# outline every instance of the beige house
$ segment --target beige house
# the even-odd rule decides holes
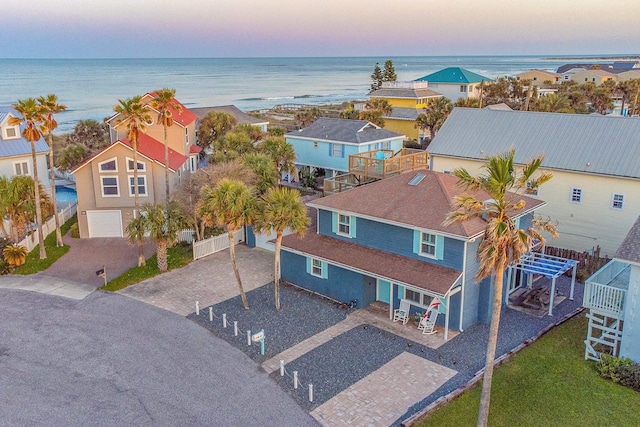
[[[557,220],[560,237],[548,244],[581,251],[600,246],[604,255],[613,255],[640,212],[640,119],[605,116],[455,108],[430,145],[430,166],[434,171],[449,172],[462,166],[474,174],[479,173],[486,157],[515,148],[517,163],[524,163],[537,154],[543,154],[545,158],[541,169],[552,172],[555,177],[541,188],[536,196],[548,204],[537,212]]]
[[[636,79],[640,79],[640,69],[633,69],[631,70],[630,70],[618,73],[617,76],[618,81],[626,81]]]
[[[78,197],[78,221],[81,238],[100,237],[124,237],[126,227],[136,214],[134,207],[134,170],[133,149],[130,142],[126,137],[126,123],[120,121],[117,114],[106,121],[110,124],[111,145],[97,153],[72,170],[76,177],[76,186]],[[198,166],[198,154],[201,150],[195,143],[195,124],[197,116],[182,106],[182,112],[173,111],[174,125],[168,128],[169,163],[165,166],[164,145],[164,129],[161,123],[157,123],[157,112],[151,110],[152,121],[147,124],[147,132],[139,135],[137,159],[139,203],[165,203],[165,167],[169,170],[169,179],[171,192],[175,191],[182,177],[195,171]],[[156,96],[153,92],[142,97],[147,104]]]
[[[608,71],[597,69],[592,69],[581,72],[574,73],[570,75],[570,80],[571,80],[579,84],[590,82],[599,85],[609,80],[618,81],[618,76],[614,73]]]
[[[551,71],[536,69],[531,70],[527,71],[515,75],[516,80],[520,81],[524,81],[526,80],[531,81],[533,85],[539,86],[546,81],[550,81],[554,84],[560,83],[561,74],[556,73]]]

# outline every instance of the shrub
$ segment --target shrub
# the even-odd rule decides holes
[[[7,263],[12,266],[19,266],[24,264],[28,253],[27,249],[23,246],[15,244],[7,245],[3,250],[3,257],[6,262]]]
[[[12,273],[13,269],[13,267],[2,259],[0,257],[0,275],[6,275]]]
[[[622,369],[621,374],[620,384],[631,388],[636,391],[640,392],[640,364],[635,363],[630,366]]]
[[[76,238],[80,238],[78,223],[76,222],[71,225],[70,230],[71,237]]]
[[[605,354],[600,354],[600,361],[596,363],[596,369],[603,378],[611,379],[615,383],[619,383],[623,376],[624,371],[632,368],[633,362],[628,358],[621,358]]]

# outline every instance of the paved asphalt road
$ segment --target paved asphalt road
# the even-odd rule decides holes
[[[235,426],[258,425],[287,426],[317,426],[317,422],[305,412],[253,361],[203,328],[181,316],[116,294],[96,292],[81,301],[18,290],[0,289],[0,425],[61,426]]]

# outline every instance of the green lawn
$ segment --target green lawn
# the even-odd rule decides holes
[[[146,279],[161,274],[157,266],[157,258],[155,254],[147,260],[145,267],[133,267],[121,275],[111,280],[104,286],[98,289],[113,292],[122,289]],[[168,249],[168,266],[169,270],[182,267],[190,263],[193,258],[192,248],[190,244],[180,244]]]
[[[52,232],[44,240],[47,258],[42,260],[39,257],[39,246],[37,245],[27,256],[25,264],[15,269],[13,273],[15,274],[28,275],[37,273],[45,270],[58,260],[61,257],[69,251],[70,247],[67,245],[60,247],[56,247],[56,233]],[[63,224],[61,227],[61,232],[63,236],[68,232],[73,223],[77,222],[77,216],[75,215]]]
[[[559,326],[519,353],[510,361],[496,369],[493,379],[489,426],[640,426],[640,393],[600,378],[594,368],[594,362],[584,360],[584,341],[586,337],[587,319],[581,314]],[[480,394],[480,383],[454,401],[446,405],[417,425],[421,427],[432,426],[471,426],[476,425]]]

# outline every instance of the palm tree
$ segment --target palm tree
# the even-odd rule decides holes
[[[35,191],[34,180],[30,176],[22,175],[9,178],[0,175],[0,218],[8,217],[10,232],[6,232],[4,225],[4,221],[1,222],[1,229],[5,235],[9,235],[12,242],[17,242],[27,234],[27,227],[33,220],[36,215],[35,202]],[[47,194],[42,185],[39,185],[40,204],[41,210],[46,213],[51,212],[51,205]]]
[[[205,186],[202,191],[202,196],[198,209],[200,218],[204,218],[207,225],[225,225],[228,233],[230,257],[244,308],[249,309],[248,302],[243,287],[236,260],[234,238],[236,233],[242,226],[251,222],[255,207],[255,200],[248,186],[240,181],[225,178],[219,181],[215,187]]]
[[[291,173],[295,170],[295,164],[296,156],[294,146],[288,143],[287,143],[284,137],[269,137],[261,142],[258,149],[272,158],[278,171],[278,181],[279,183],[284,172]]]
[[[125,100],[118,100],[118,103],[113,108],[115,112],[121,115],[117,122],[118,124],[125,123],[128,131],[127,136],[132,146],[133,152],[133,171],[134,203],[136,216],[139,212],[139,193],[138,166],[137,157],[139,132],[146,132],[146,123],[150,123],[152,119],[149,113],[148,107],[142,103],[142,98],[138,95]],[[138,257],[138,267],[146,265],[144,254],[143,240],[139,240],[138,243],[139,252]]]
[[[156,243],[157,265],[160,272],[166,272],[168,269],[167,254],[167,249],[176,243],[179,233],[185,227],[186,222],[178,205],[174,202],[170,202],[164,206],[158,205],[155,206],[149,203],[144,204],[138,217],[134,219],[128,224],[127,229],[129,240],[133,243],[143,240],[146,234]]]
[[[533,111],[549,112],[568,113],[574,112],[573,111],[570,100],[564,96],[551,93],[544,96],[540,97],[534,105]]]
[[[469,98],[459,98],[453,105],[453,107],[478,108],[479,108],[480,105],[479,98],[473,98],[467,97]]]
[[[33,171],[36,216],[36,221],[38,230],[39,246],[39,259],[45,259],[47,258],[42,227],[42,218],[40,192],[35,190],[40,187],[39,183],[38,170],[36,156],[35,142],[41,138],[41,133],[39,129],[39,125],[43,120],[39,107],[34,98],[28,98],[20,101],[12,107],[23,117],[11,117],[9,123],[12,125],[18,125],[24,122],[24,129],[21,135],[31,144]]]
[[[51,186],[51,201],[53,206],[56,230],[56,246],[61,248],[64,244],[62,238],[60,227],[60,223],[57,208],[55,185],[55,180],[53,135],[53,131],[57,128],[58,124],[54,117],[54,113],[58,113],[64,111],[67,107],[62,104],[58,104],[57,96],[54,94],[50,94],[45,97],[40,97],[37,99],[41,113],[43,117],[43,123],[41,127],[42,133],[47,137],[49,148],[49,167]]]
[[[465,193],[455,197],[454,209],[447,217],[444,224],[459,223],[478,217],[486,218],[487,225],[477,253],[479,268],[475,278],[477,283],[493,274],[493,289],[494,293],[491,319],[478,421],[478,426],[486,426],[488,421],[491,387],[501,308],[504,270],[513,262],[517,262],[522,256],[531,249],[533,238],[545,241],[539,231],[544,229],[556,237],[557,232],[554,224],[547,220],[536,219],[528,230],[519,229],[515,221],[515,216],[525,208],[526,202],[519,196],[523,193],[532,192],[552,178],[552,173],[543,173],[534,177],[543,160],[541,156],[534,158],[516,171],[514,163],[515,150],[488,158],[483,168],[486,173],[474,178],[463,168],[455,169],[453,173],[459,178],[459,184],[470,190],[488,194],[489,200],[480,200],[477,195]]]
[[[365,106],[365,110],[374,111],[380,111],[383,116],[388,116],[392,113],[393,109],[389,103],[387,99],[381,98],[372,98],[366,102]]]
[[[237,125],[237,119],[229,113],[212,111],[204,116],[200,122],[197,134],[197,145],[204,149],[213,148],[213,143],[223,137],[228,132]]]
[[[151,101],[150,106],[158,112],[158,121],[162,123],[164,132],[164,148],[165,170],[165,203],[167,206],[167,211],[170,198],[169,173],[169,152],[167,130],[174,123],[172,110],[174,110],[181,114],[182,108],[183,107],[174,100],[176,90],[172,89],[164,88],[156,92],[156,97]]]
[[[275,296],[275,306],[278,311],[280,308],[280,301],[279,286],[281,275],[280,262],[280,258],[282,239],[284,231],[288,228],[300,237],[303,237],[310,223],[310,219],[307,215],[306,207],[300,197],[300,193],[296,190],[285,187],[269,189],[258,203],[257,213],[254,219],[254,227],[257,232],[266,232],[270,235],[273,230],[276,235],[275,253],[274,274]]]

